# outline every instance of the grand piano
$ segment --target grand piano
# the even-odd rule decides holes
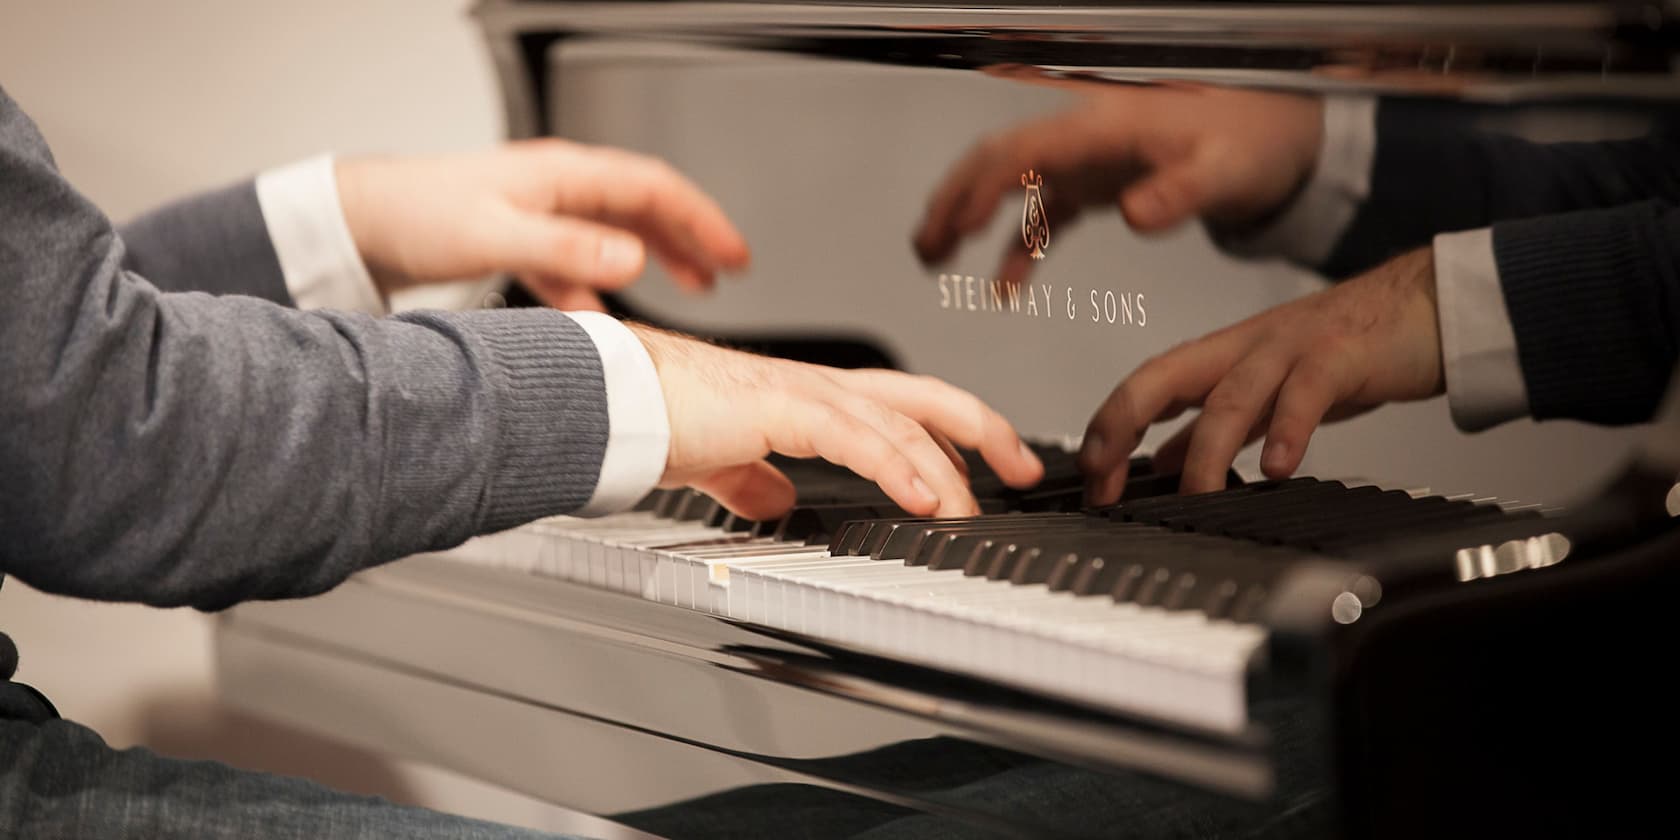
[[[1267,482],[1246,454],[1223,491],[1187,497],[1149,455],[1173,424],[1150,433],[1118,506],[1086,508],[1071,453],[1091,411],[1122,376],[1152,355],[1341,278],[1288,244],[1265,253],[1194,224],[1154,237],[1132,233],[1113,206],[1116,173],[1070,125],[1198,116],[1124,111],[1136,91],[1177,90],[1317,98],[1343,116],[1323,128],[1357,134],[1374,107],[1403,109],[1415,137],[1479,130],[1549,142],[1642,138],[1662,130],[1680,90],[1668,3],[1169,3],[557,2],[482,0],[474,11],[499,74],[509,137],[558,136],[659,154],[716,196],[754,245],[754,270],[705,299],[684,296],[657,272],[607,302],[616,313],[783,357],[932,373],[981,394],[1032,438],[1048,469],[1040,487],[1014,491],[972,464],[983,516],[958,521],[909,518],[868,485],[817,463],[785,462],[801,504],[783,521],[746,522],[694,491],[656,491],[632,511],[597,519],[553,518],[370,570],[316,599],[242,605],[219,616],[216,657],[221,695],[237,708],[385,753],[423,761],[652,833],[677,837],[1202,837],[1663,834],[1679,697],[1666,684],[1677,585],[1680,388],[1653,423],[1618,429],[1524,422],[1469,436],[1455,429],[1441,400],[1394,406],[1322,430],[1296,478]],[[926,212],[956,188],[974,209],[959,240],[933,249],[916,237]],[[1330,242],[1345,221],[1330,216],[1304,228]]]

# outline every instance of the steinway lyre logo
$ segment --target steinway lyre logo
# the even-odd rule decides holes
[[[1044,259],[1044,249],[1049,245],[1050,233],[1041,191],[1043,176],[1030,170],[1021,176],[1021,183],[1025,188],[1025,198],[1022,215],[1021,232],[1024,243],[1030,250],[1032,259]]]

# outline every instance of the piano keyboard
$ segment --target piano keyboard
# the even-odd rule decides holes
[[[594,519],[554,518],[471,541],[450,555],[474,563],[520,570],[783,631],[900,661],[973,676],[1079,703],[1199,730],[1238,735],[1248,723],[1244,676],[1267,635],[1259,620],[1272,584],[1294,561],[1342,553],[1393,535],[1537,515],[1475,500],[1443,498],[1307,478],[1257,482],[1198,496],[1175,495],[1176,476],[1154,474],[1145,458],[1136,459],[1122,503],[1103,510],[1080,510],[1080,479],[1068,452],[1043,448],[1047,479],[1031,492],[1011,491],[975,463],[973,484],[986,514],[964,519],[911,518],[863,482],[820,465],[782,463],[800,490],[801,505],[780,522],[743,522],[695,491],[657,491],[631,512]]]

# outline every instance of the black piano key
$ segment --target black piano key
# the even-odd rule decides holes
[[[704,521],[707,526],[721,529],[732,515],[730,511],[720,503],[714,502],[713,506]]]
[[[1057,567],[1064,562],[1070,552],[1048,552],[1036,547],[1021,554],[1019,561],[1015,563],[1008,578],[1011,583],[1018,585],[1046,583]]]
[[[874,559],[893,560],[908,559],[917,552],[919,545],[936,531],[964,530],[971,532],[1014,528],[1058,520],[1078,520],[1084,518],[1076,514],[1011,514],[1000,516],[954,519],[912,520],[892,527],[891,532],[885,539],[878,554],[872,550],[869,555]]]
[[[706,522],[722,507],[717,501],[702,493],[696,492],[684,500],[673,517],[676,521],[685,522]]]
[[[672,491],[665,489],[656,488],[641,499],[632,509],[635,512],[652,512],[656,509],[661,499]]]
[[[1399,509],[1411,500],[1405,493],[1398,491],[1385,491],[1373,486],[1340,489],[1326,486],[1314,491],[1295,494],[1274,504],[1257,504],[1250,506],[1238,506],[1207,515],[1185,515],[1177,524],[1201,533],[1230,535],[1250,538],[1266,531],[1325,522],[1337,517],[1371,516]]]
[[[1171,510],[1139,520],[1171,528],[1217,533],[1224,523],[1250,521],[1257,517],[1285,515],[1293,511],[1321,506],[1328,500],[1345,498],[1346,493],[1377,492],[1375,488],[1357,488],[1350,490],[1337,483],[1317,483],[1308,485],[1281,486],[1272,491],[1246,496],[1231,495],[1220,499],[1204,498],[1200,504],[1191,504],[1177,510]]]
[[[797,506],[777,524],[770,536],[780,540],[813,544],[830,542],[832,534],[848,521],[884,518],[901,518],[906,515],[904,511],[892,505],[864,505],[836,504],[824,505]]]
[[[1285,535],[1293,545],[1306,549],[1337,553],[1346,551],[1359,545],[1401,537],[1437,532],[1463,525],[1508,518],[1507,514],[1494,505],[1472,504],[1466,509],[1435,510],[1408,517],[1387,519],[1367,529],[1349,529],[1330,535],[1300,536]]]
[[[1305,477],[1297,477],[1290,479],[1249,483],[1240,487],[1203,494],[1155,496],[1122,503],[1103,510],[1107,516],[1116,521],[1152,522],[1160,516],[1172,515],[1191,510],[1208,510],[1225,505],[1237,504],[1264,496],[1288,494],[1307,487],[1331,483]]]
[[[1052,591],[1066,591],[1071,589],[1073,582],[1076,578],[1082,565],[1089,559],[1077,552],[1071,551],[1063,551],[1058,553],[1060,557],[1060,561],[1054,565],[1045,581],[1048,588]]]
[[[663,520],[672,518],[683,502],[696,491],[687,488],[681,488],[669,492],[657,500],[654,510],[655,515]]]
[[[1454,504],[1438,497],[1413,499],[1403,494],[1346,505],[1338,505],[1315,516],[1304,513],[1280,518],[1270,522],[1255,523],[1236,532],[1253,539],[1286,544],[1350,534],[1372,533],[1386,526],[1435,516],[1458,517],[1470,512],[1467,507]]]
[[[1257,620],[1269,591],[1266,585],[1259,583],[1252,583],[1242,587],[1232,601],[1228,616],[1234,622],[1245,623]]]

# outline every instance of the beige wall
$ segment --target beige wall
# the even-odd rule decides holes
[[[294,0],[284,3],[153,0],[141,4],[114,0],[0,0],[0,84],[37,120],[65,174],[118,221],[174,196],[322,151],[455,151],[493,143],[502,131],[494,81],[464,0]],[[196,612],[86,603],[47,597],[11,580],[0,591],[0,626],[19,643],[22,659],[19,677],[45,690],[66,716],[92,726],[115,745],[147,744],[177,754],[214,757],[280,771],[311,774],[342,786],[535,827],[578,828],[573,818],[536,802],[418,766],[389,763],[225,713],[214,705],[208,620]]]

